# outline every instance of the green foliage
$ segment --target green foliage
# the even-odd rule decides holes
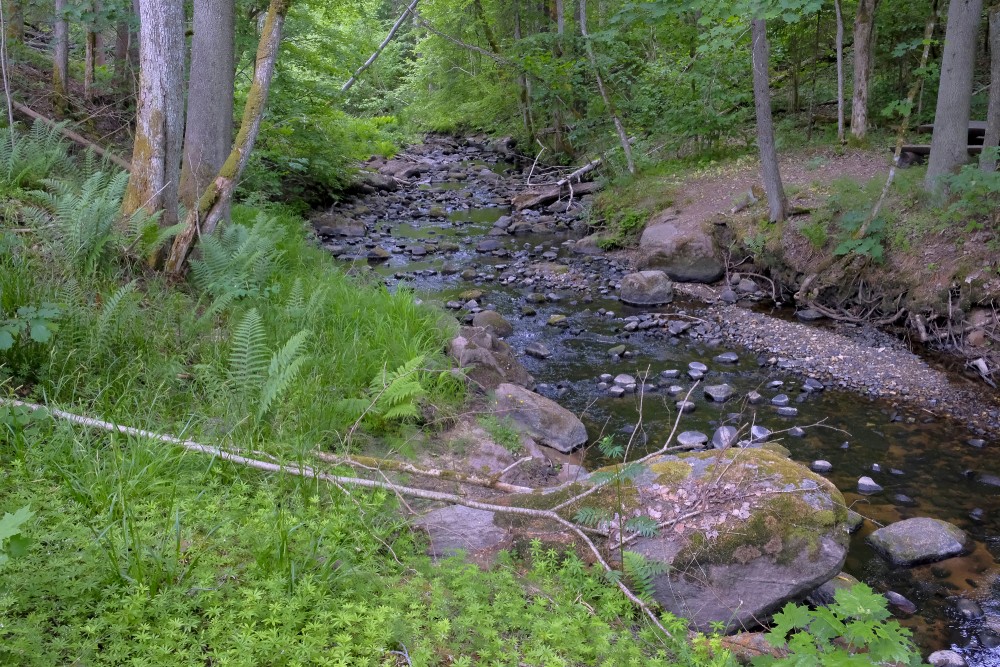
[[[523,449],[519,432],[512,422],[508,417],[501,418],[494,414],[486,414],[479,417],[477,421],[481,427],[485,430],[496,443],[501,445],[510,452],[515,454],[520,453]]]
[[[610,236],[604,238],[598,243],[602,248],[607,249],[623,247],[635,242],[645,227],[649,215],[643,212],[629,209],[617,213],[607,221],[606,225],[610,232]]]
[[[29,133],[22,133],[15,128],[5,127],[0,129],[0,200],[10,200],[14,205],[28,198],[28,193],[42,186],[42,181],[50,176],[70,172],[72,164],[68,156],[68,149],[58,131],[59,126],[50,127],[40,121],[35,121]],[[17,217],[19,214],[15,206],[7,217]]]
[[[49,343],[57,327],[56,323],[62,313],[54,303],[43,303],[38,306],[23,306],[18,308],[14,317],[4,319],[0,318],[0,352],[11,349],[19,339],[23,345],[34,343],[43,344]]]
[[[886,223],[884,218],[879,217],[871,222],[864,237],[857,237],[868,216],[861,212],[849,212],[840,217],[839,223],[840,229],[839,242],[834,250],[834,254],[839,255],[855,254],[867,257],[876,262],[881,262],[884,257],[885,244],[884,234]]]
[[[394,423],[409,421],[419,418],[419,401],[426,396],[427,392],[421,377],[426,359],[425,355],[418,355],[391,372],[384,368],[371,382],[365,397],[341,400],[340,408],[356,421],[363,421],[376,431],[381,430]]]
[[[790,655],[779,659],[768,656],[753,659],[753,665],[793,666],[810,665],[822,666],[915,665],[921,664],[920,654],[910,640],[911,632],[892,620],[883,597],[864,584],[857,584],[849,589],[839,589],[832,605],[811,610],[804,606],[788,603],[781,612],[775,614],[773,627],[767,635],[768,642],[775,647],[787,646]]]
[[[634,592],[642,598],[648,601],[652,599],[654,591],[653,583],[656,577],[666,574],[670,569],[669,565],[659,561],[651,560],[640,554],[624,550],[622,563],[624,573],[632,584]]]
[[[813,248],[819,250],[824,248],[829,238],[829,234],[826,222],[820,218],[801,225],[797,228],[798,232],[809,241]]]
[[[200,244],[201,258],[191,260],[191,271],[195,284],[202,290],[219,299],[227,299],[258,295],[265,291],[276,271],[280,268],[282,253],[278,246],[284,234],[284,229],[261,212],[251,227],[238,224],[227,225],[218,233],[203,238]]]
[[[951,222],[964,223],[966,231],[974,231],[995,226],[999,218],[997,212],[1000,208],[1000,172],[983,172],[976,163],[962,166],[957,174],[947,174],[941,179],[952,199],[946,210],[946,219]],[[992,149],[995,154],[998,149]]]
[[[23,506],[12,514],[7,511],[0,519],[0,572],[9,561],[11,557],[20,557],[26,553],[28,546],[27,538],[23,535],[24,525],[34,517],[34,512],[31,511],[29,506]]]

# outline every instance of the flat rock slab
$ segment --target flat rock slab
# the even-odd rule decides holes
[[[509,384],[501,384],[496,388],[495,410],[499,417],[508,417],[523,431],[540,443],[567,454],[587,442],[587,434],[585,426],[573,413],[551,400],[517,385]]]
[[[477,556],[487,552],[504,548],[510,542],[510,536],[507,530],[496,526],[493,522],[494,513],[461,506],[448,506],[428,513],[416,521],[415,525],[426,530],[430,539],[428,555],[437,558],[452,556],[459,552],[464,552],[472,556]]]
[[[903,520],[877,530],[868,536],[867,540],[870,545],[895,566],[909,566],[937,561],[961,554],[968,548],[970,540],[967,534],[959,528],[947,522],[936,519],[923,517]]]

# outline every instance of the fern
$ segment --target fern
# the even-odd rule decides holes
[[[251,228],[236,224],[230,225],[215,234],[201,239],[201,257],[191,262],[192,273],[196,286],[214,296],[218,296],[227,292],[234,292],[240,297],[259,294],[271,279],[280,266],[282,252],[278,247],[283,231],[262,215]]]
[[[418,371],[426,361],[424,355],[419,355],[388,374],[385,370],[371,383],[370,392],[376,396],[376,403],[379,407],[378,415],[385,421],[399,421],[418,416],[417,401],[427,394],[419,378]]]
[[[129,298],[136,290],[136,283],[134,280],[122,286],[109,298],[104,303],[94,333],[94,339],[97,343],[94,348],[103,345],[113,327],[132,314]]]
[[[665,574],[670,570],[669,564],[659,561],[651,560],[640,554],[629,551],[623,551],[623,570],[632,582],[635,592],[642,598],[647,600],[651,599],[654,592],[654,582],[656,578]]]
[[[244,316],[236,328],[233,334],[228,366],[228,377],[232,388],[243,395],[260,387],[265,377],[265,372],[268,367],[268,358],[266,346],[266,336],[262,318],[256,309],[251,309]]]
[[[272,355],[269,366],[266,380],[263,385],[258,403],[258,421],[264,417],[274,402],[278,400],[288,389],[297,377],[302,366],[307,360],[303,349],[310,334],[308,331],[301,331],[289,339],[286,344]]]

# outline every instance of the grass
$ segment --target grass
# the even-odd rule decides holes
[[[383,492],[346,491],[308,479],[268,474],[156,441],[88,429],[7,408],[0,410],[0,515],[28,507],[33,513],[0,577],[0,663],[24,665],[403,665],[725,665],[729,658],[715,640],[688,642],[684,620],[665,618],[677,642],[653,633],[626,598],[598,572],[576,559],[532,546],[525,561],[504,553],[488,572],[456,559],[434,564],[424,556],[423,538],[407,529],[395,497]],[[404,291],[390,293],[373,277],[346,274],[307,239],[304,221],[284,210],[235,206],[228,231],[204,243],[190,282],[169,282],[132,255],[135,239],[116,227],[99,226],[87,238],[88,262],[78,262],[65,241],[86,223],[74,206],[59,208],[33,190],[77,189],[89,174],[46,181],[53,171],[16,156],[9,161],[26,185],[7,188],[7,216],[0,224],[0,324],[15,326],[18,336],[0,355],[0,394],[54,405],[98,418],[250,451],[257,457],[302,462],[313,447],[349,446],[361,433],[378,445],[417,425],[426,431],[461,405],[465,395],[441,351],[455,324]],[[498,421],[493,428],[498,440],[510,444],[510,427]],[[62,143],[46,148],[57,163],[67,156]],[[358,408],[381,404],[375,421]],[[44,332],[25,322],[45,314]],[[96,186],[91,198],[109,197],[109,189]],[[35,141],[21,155],[36,155],[42,145]]]
[[[480,416],[478,419],[480,426],[489,434],[492,439],[513,454],[520,453],[523,449],[519,432],[515,427],[509,418],[501,418],[496,415],[489,414]]]

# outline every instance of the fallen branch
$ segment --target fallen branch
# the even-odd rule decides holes
[[[390,30],[387,36],[365,63],[361,65],[341,88],[341,93],[347,92],[354,84],[363,72],[374,63],[392,39],[408,15],[414,12],[416,6],[420,0],[413,0],[410,4],[402,13]]]
[[[525,516],[551,521],[562,526],[572,533],[583,543],[599,565],[607,572],[613,572],[612,568],[591,538],[585,533],[584,529],[559,515],[556,511],[499,505],[471,500],[458,495],[404,486],[392,483],[337,475],[319,471],[307,466],[272,463],[250,458],[222,448],[203,444],[166,435],[83,416],[57,409],[17,400],[0,399],[0,405],[19,407],[34,411],[46,412],[53,417],[91,428],[140,437],[179,446],[187,450],[263,471],[303,477],[329,483],[336,486],[351,486],[370,489],[384,490],[417,498],[463,506],[484,511]],[[665,628],[654,611],[624,583],[619,580],[614,584],[665,636],[673,638],[672,634]]]
[[[408,463],[387,459],[363,456],[339,455],[316,451],[312,455],[319,460],[337,465],[344,465],[378,471],[387,470],[412,474],[420,476],[447,480],[492,489],[509,493],[533,493],[536,489],[502,482],[498,480],[509,468],[494,477],[484,478],[454,471],[445,471],[437,469],[423,469]],[[523,459],[514,464],[522,463]]]
[[[126,171],[131,171],[131,166],[129,162],[77,133],[68,129],[61,124],[44,116],[21,103],[12,101],[13,108],[22,114],[34,120],[39,121],[58,132],[67,138],[93,151]]]

